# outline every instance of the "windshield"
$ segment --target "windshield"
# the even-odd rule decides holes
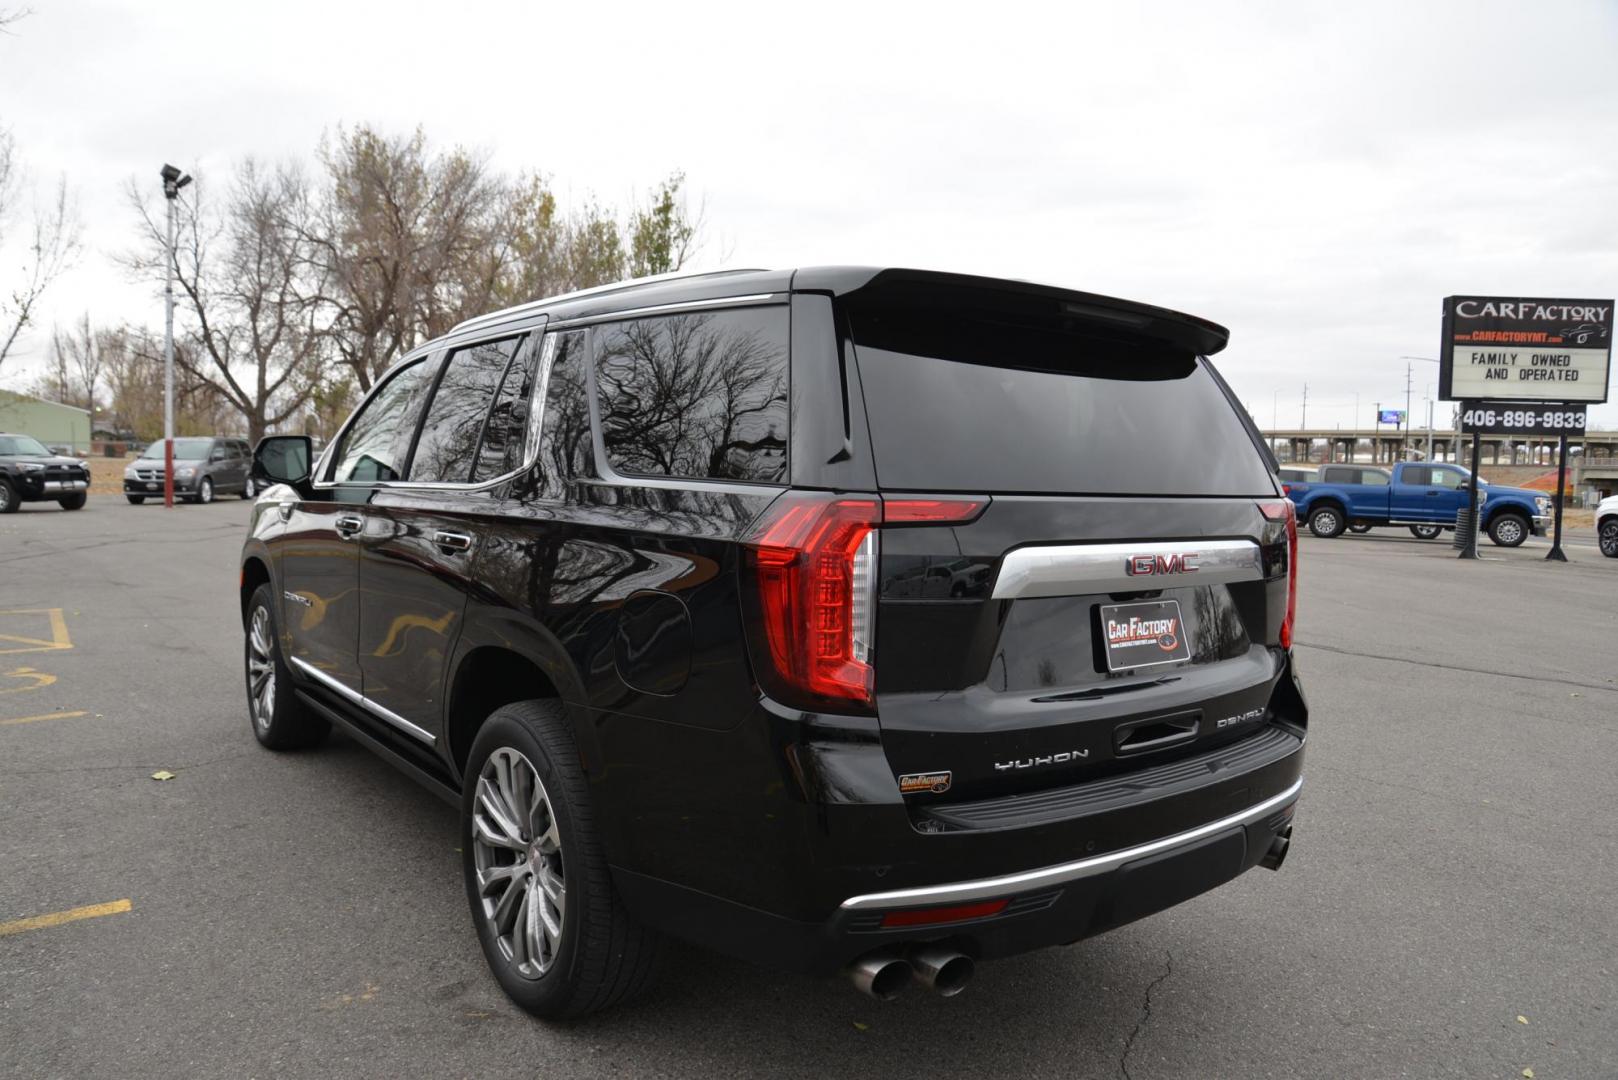
[[[0,456],[53,456],[49,450],[37,440],[28,436],[13,435],[15,436],[0,436]]]
[[[178,438],[173,440],[173,457],[177,460],[200,460],[207,457],[212,441],[207,438]],[[164,442],[160,440],[153,443],[142,452],[141,459],[164,459]]]

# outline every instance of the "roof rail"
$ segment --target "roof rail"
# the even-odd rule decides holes
[[[668,273],[620,281],[548,297],[477,316],[459,323],[450,330],[451,334],[557,303],[662,282],[737,274],[761,272],[764,268],[753,268],[749,267],[700,272],[675,271]]]

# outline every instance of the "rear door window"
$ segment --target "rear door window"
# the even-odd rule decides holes
[[[785,306],[760,306],[639,319],[597,328],[595,368],[602,433],[607,459],[616,470],[624,474],[779,483],[787,476],[788,317]]]
[[[1406,466],[1401,475],[1401,479],[1405,484],[1417,486],[1428,486],[1431,482],[1431,469],[1426,466]]]
[[[1360,471],[1360,483],[1371,486],[1390,486],[1390,477],[1379,470],[1367,469]]]
[[[469,480],[486,422],[521,338],[515,337],[459,348],[449,355],[423,422],[411,466],[410,481],[420,483],[465,483]]]
[[[893,490],[1154,495],[1274,495],[1275,489],[1266,460],[1205,360],[1165,344],[1080,322],[1056,306],[1035,307],[992,291],[965,289],[943,295],[852,294],[843,301],[853,334],[880,486]]]

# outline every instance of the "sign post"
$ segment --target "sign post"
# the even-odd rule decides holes
[[[1558,435],[1560,461],[1555,509],[1555,538],[1548,560],[1567,561],[1561,545],[1563,479],[1566,467],[1567,435],[1584,433],[1587,405],[1607,402],[1615,301],[1513,297],[1451,296],[1444,299],[1440,361],[1440,399],[1464,401],[1460,429],[1473,435],[1468,504],[1476,525],[1480,433]],[[1475,533],[1461,552],[1461,558],[1477,558]]]
[[[1568,436],[1564,434],[1559,436],[1557,487],[1554,497],[1554,531],[1552,547],[1546,557],[1547,561],[1567,562],[1567,558],[1562,548],[1564,492],[1568,453]]]

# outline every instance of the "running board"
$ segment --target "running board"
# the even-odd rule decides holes
[[[459,808],[461,801],[461,792],[447,777],[425,767],[399,751],[390,743],[342,710],[334,708],[306,690],[295,688],[295,694],[300,703],[341,728],[360,743],[452,806]]]

